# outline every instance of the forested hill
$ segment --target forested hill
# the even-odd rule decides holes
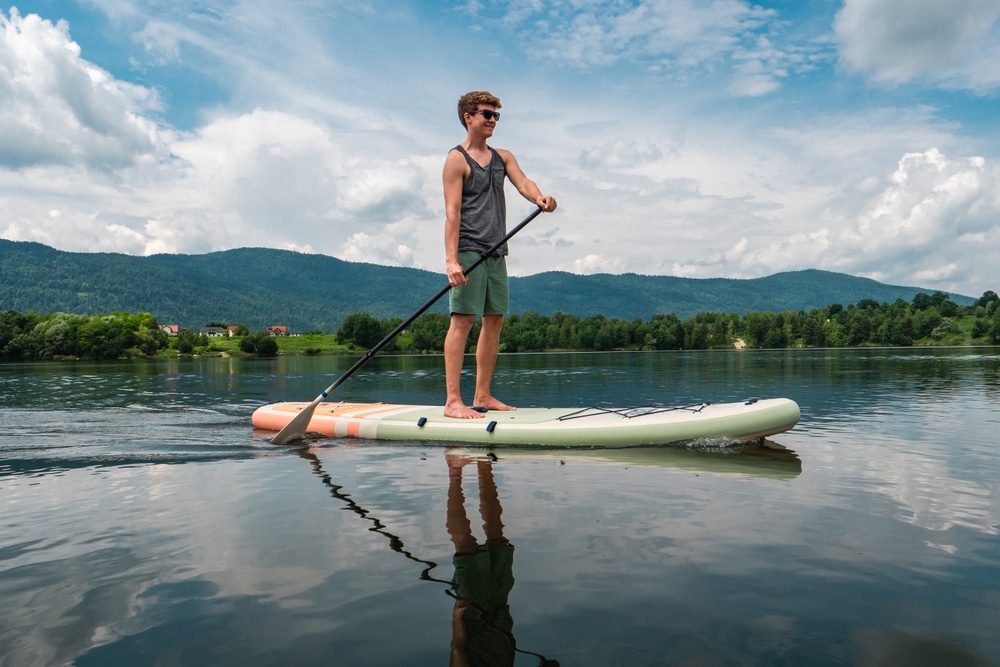
[[[243,323],[256,330],[272,324],[286,324],[294,331],[336,331],[345,315],[362,312],[381,318],[408,316],[445,286],[444,274],[413,269],[347,262],[327,256],[271,249],[245,248],[199,255],[160,255],[137,257],[123,254],[62,252],[41,244],[0,240],[0,310],[91,314],[119,312],[151,312],[159,322],[194,328],[210,323]],[[756,311],[807,310],[835,303],[847,305],[865,299],[888,303],[935,290],[883,284],[872,280],[817,270],[804,270],[748,280],[602,274],[583,276],[558,271],[511,279],[513,313],[534,311],[547,316],[560,312],[582,317],[599,315],[629,320],[673,312],[682,319],[703,312],[745,313]],[[975,298],[952,294],[955,303],[970,305]],[[433,309],[444,313],[446,298]]]

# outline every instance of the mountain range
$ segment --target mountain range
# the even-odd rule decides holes
[[[349,262],[328,256],[262,248],[243,248],[197,255],[165,254],[142,257],[113,253],[82,253],[61,251],[38,243],[0,240],[0,309],[22,312],[94,314],[116,312],[151,312],[160,323],[195,328],[211,323],[245,324],[253,330],[284,323],[293,331],[336,331],[346,314],[365,312],[377,318],[406,317],[446,286],[443,274],[418,269]],[[870,279],[819,270],[801,270],[752,279],[700,279],[630,274],[579,275],[554,271],[511,279],[511,308],[514,313],[533,311],[546,316],[558,312],[584,317],[600,315],[611,318],[648,320],[653,314],[673,312],[683,320],[700,312],[736,312],[802,310],[869,299],[880,302],[909,301],[920,292],[931,294],[936,290],[884,284]],[[975,298],[952,294],[954,302],[969,305]],[[446,296],[431,309],[446,313]]]

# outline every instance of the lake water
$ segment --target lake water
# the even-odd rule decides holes
[[[285,665],[448,665],[453,639],[507,664],[614,665],[998,665],[1000,655],[1000,348],[504,355],[493,386],[498,397],[521,406],[668,405],[785,396],[800,403],[801,424],[760,446],[730,446],[717,442],[630,451],[495,452],[495,461],[474,450],[313,438],[307,447],[274,447],[249,425],[254,407],[278,400],[311,400],[354,362],[336,357],[0,366],[0,666]],[[337,399],[440,403],[444,392],[440,357],[377,357],[338,390]],[[492,557],[494,593],[506,596],[481,626],[471,626],[450,585],[458,569],[469,573]],[[495,547],[470,560],[453,560],[458,540],[487,540]]]

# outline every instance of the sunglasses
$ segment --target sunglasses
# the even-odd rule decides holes
[[[485,120],[489,120],[493,119],[500,120],[500,112],[486,109],[481,109],[470,113],[470,115],[475,115],[481,113]]]

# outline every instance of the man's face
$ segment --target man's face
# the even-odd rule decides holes
[[[499,119],[499,114],[494,106],[485,104],[479,104],[475,113],[467,114],[466,121],[470,129],[474,129],[491,137]]]

